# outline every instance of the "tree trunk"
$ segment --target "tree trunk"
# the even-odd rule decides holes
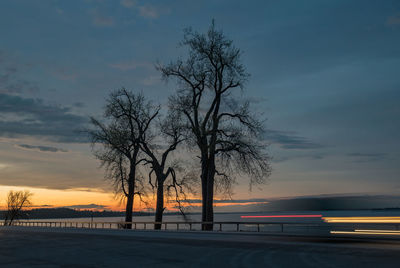
[[[206,176],[207,185],[206,186],[207,191],[206,196],[206,221],[211,223],[206,225],[206,231],[212,231],[213,229],[214,216],[213,211],[214,184],[214,179],[216,170],[215,161],[215,152],[216,146],[218,125],[219,121],[218,116],[219,108],[221,100],[221,94],[219,93],[215,97],[216,102],[212,120],[213,124],[213,132],[210,139],[208,147],[207,167]],[[218,91],[220,92],[221,86]]]
[[[213,212],[213,206],[214,186],[215,166],[214,160],[212,157],[209,162],[207,173],[207,183],[206,210],[206,222],[210,222],[211,223],[214,221]],[[206,223],[205,230],[212,231],[213,229],[213,224],[207,224]]]
[[[132,222],[133,210],[134,196],[133,194],[129,194],[127,198],[126,208],[125,221],[126,222]],[[126,229],[132,229],[132,224],[127,224],[123,227]]]
[[[206,222],[207,220],[207,176],[208,170],[207,165],[208,167],[207,163],[206,158],[203,162],[202,160],[201,182],[202,192],[202,222]],[[206,225],[204,224],[202,224],[202,230],[207,230]]]
[[[154,229],[158,230],[161,229],[161,225],[163,215],[164,205],[164,193],[163,182],[158,181],[157,192],[156,210],[155,215],[155,222],[159,222],[160,224],[156,224],[154,225]]]
[[[136,164],[136,160],[137,152],[136,152],[130,162],[130,171],[128,181],[128,193],[126,207],[126,213],[125,222],[132,222],[133,208],[134,203],[135,187]],[[132,229],[132,224],[127,224],[123,227],[127,229]]]

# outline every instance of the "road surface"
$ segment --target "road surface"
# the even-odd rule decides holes
[[[277,236],[261,234],[241,233],[222,233],[150,231],[70,229],[31,227],[0,227],[0,267],[121,267],[125,266],[136,267],[290,267],[400,267],[400,241],[388,240],[358,239],[315,237]]]

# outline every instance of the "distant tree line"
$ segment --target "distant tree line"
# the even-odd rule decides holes
[[[141,93],[134,92],[123,88],[112,92],[107,99],[102,119],[91,117],[92,127],[88,130],[92,143],[93,153],[105,169],[105,175],[113,184],[116,190],[126,201],[125,222],[131,222],[135,197],[146,203],[149,190],[155,191],[156,199],[155,221],[161,223],[165,205],[165,196],[176,201],[177,207],[183,212],[182,202],[186,199],[186,194],[196,194],[196,188],[200,188],[202,200],[202,222],[213,222],[213,202],[216,190],[231,196],[233,186],[239,177],[247,177],[251,185],[264,183],[270,172],[269,156],[266,152],[266,145],[262,139],[264,131],[262,118],[251,110],[250,103],[243,96],[249,76],[241,60],[241,51],[212,23],[207,33],[199,33],[189,29],[185,30],[182,46],[188,48],[186,58],[176,60],[168,64],[158,64],[156,67],[166,81],[172,80],[176,82],[176,90],[164,106],[152,103]],[[192,165],[182,160],[182,155],[192,155],[196,160]],[[203,224],[202,230],[212,230],[212,224]],[[156,224],[155,228],[160,229],[162,224]],[[132,228],[129,223],[125,228]]]
[[[81,210],[77,210],[69,208],[39,208],[37,209],[31,209],[27,210],[27,209],[21,211],[19,215],[18,219],[40,219],[63,218],[80,218],[101,217],[119,217],[124,216],[125,212],[111,211],[107,211],[105,210],[101,211]],[[133,214],[136,216],[148,216],[152,213],[143,212],[137,212]],[[0,211],[0,219],[5,219],[6,211]]]

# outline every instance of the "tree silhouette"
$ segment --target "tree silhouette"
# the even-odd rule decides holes
[[[214,20],[205,35],[189,29],[185,30],[184,38],[181,44],[188,47],[188,55],[185,60],[179,59],[167,65],[158,65],[158,69],[166,80],[173,78],[177,80],[178,88],[175,95],[170,98],[169,103],[171,109],[183,114],[185,119],[189,135],[187,137],[188,145],[198,147],[201,167],[202,209],[202,222],[213,222],[213,203],[215,182],[223,186],[228,192],[235,180],[236,176],[241,175],[249,176],[251,185],[255,183],[263,183],[270,173],[269,157],[265,152],[265,145],[261,140],[261,135],[264,131],[262,122],[250,111],[250,102],[242,100],[235,90],[243,88],[249,76],[240,60],[241,51],[233,45],[232,41],[226,38],[222,31],[216,30]],[[211,230],[213,225],[205,224],[202,230]]]
[[[158,114],[159,108],[154,109],[149,102],[147,102],[142,94],[136,94],[123,88],[112,92],[107,100],[102,122],[92,117],[91,122],[94,128],[88,131],[92,141],[92,146],[95,157],[101,161],[101,165],[106,168],[106,177],[112,180],[115,188],[116,193],[121,193],[126,199],[126,211],[125,222],[132,222],[132,214],[135,194],[141,198],[144,194],[144,178],[138,174],[138,165],[143,161],[140,157],[140,142],[146,141],[146,136],[150,123]],[[124,227],[131,229],[131,224],[128,224]]]
[[[33,194],[28,191],[12,191],[12,190],[8,192],[7,199],[7,209],[5,213],[5,216],[4,225],[12,225],[13,221],[17,219],[21,214],[22,209],[27,206],[31,204],[31,198]]]
[[[155,137],[155,140],[151,141],[149,139],[141,141],[141,145],[142,151],[146,154],[145,165],[150,165],[149,182],[153,188],[157,188],[156,201],[155,222],[162,222],[162,218],[164,209],[164,187],[167,187],[167,192],[173,191],[179,208],[182,209],[180,202],[180,195],[184,195],[185,180],[178,181],[176,173],[176,168],[180,166],[175,162],[168,161],[171,154],[184,139],[182,131],[181,119],[181,115],[173,111],[166,116],[154,131],[161,133]],[[154,229],[161,229],[161,224],[155,224]],[[168,178],[170,178],[169,182],[166,186],[165,184]],[[158,137],[158,143],[155,141]],[[153,177],[155,177],[154,183],[153,181]]]

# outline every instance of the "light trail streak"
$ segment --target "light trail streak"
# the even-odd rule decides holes
[[[396,232],[391,232],[383,231],[385,232],[378,231],[380,232],[373,231],[375,232],[359,231],[330,231],[331,234],[344,234],[361,235],[384,235],[399,236],[400,234],[400,233]]]
[[[400,231],[396,230],[376,230],[378,229],[373,230],[369,230],[355,229],[355,232],[389,232],[396,233],[400,233]]]
[[[324,217],[322,218],[325,222],[330,223],[400,223],[400,217]]]

